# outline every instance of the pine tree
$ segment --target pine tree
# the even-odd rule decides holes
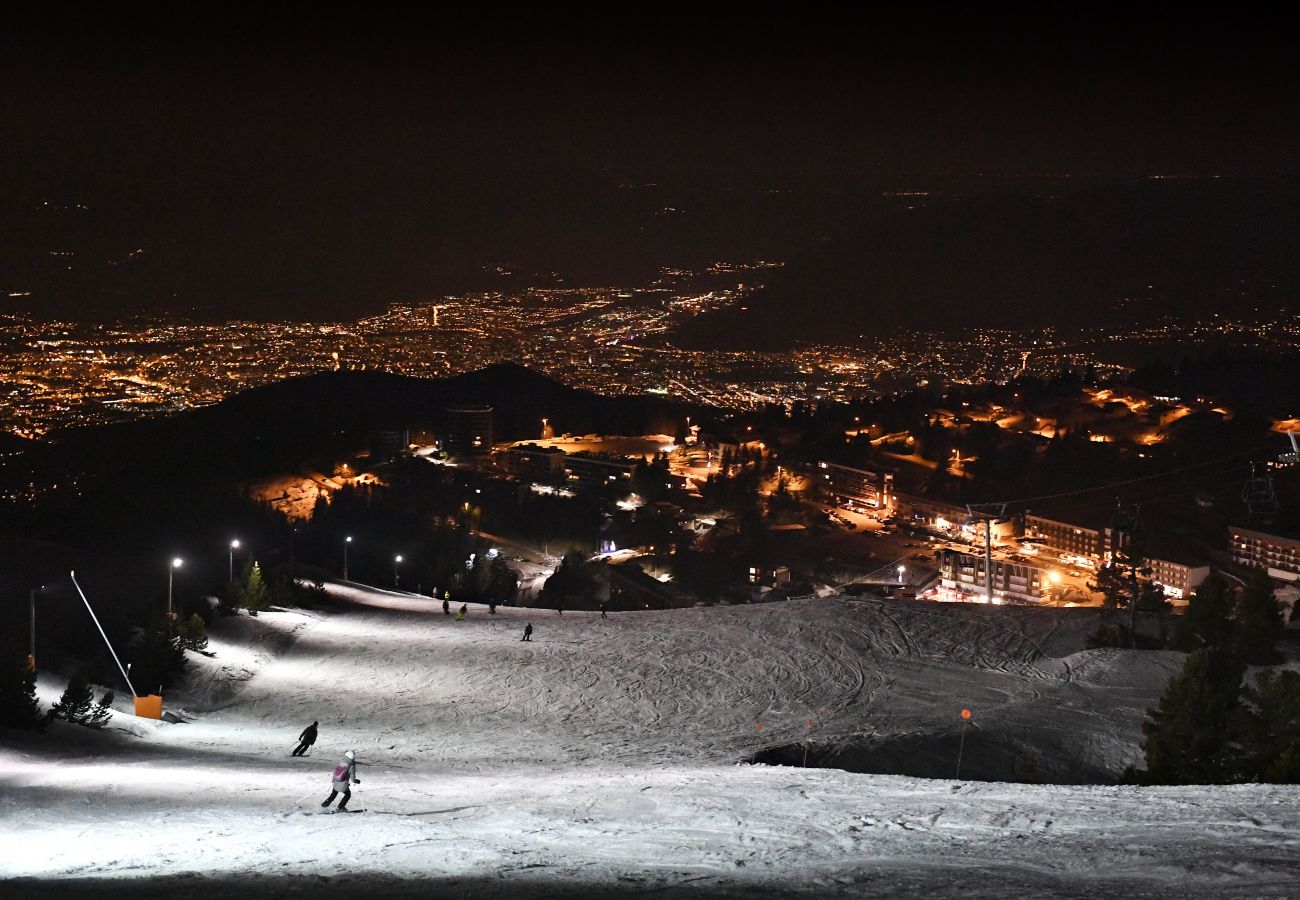
[[[1273,592],[1272,582],[1265,571],[1255,570],[1248,579],[1238,601],[1236,609],[1237,627],[1235,646],[1238,654],[1244,662],[1251,664],[1269,664],[1279,660],[1274,646],[1283,629],[1282,616]]]
[[[1133,598],[1136,592],[1138,610],[1145,612],[1167,612],[1170,606],[1164,592],[1151,578],[1151,569],[1143,566],[1127,549],[1119,549],[1115,553],[1112,560],[1098,570],[1094,579],[1089,585],[1090,590],[1104,594],[1103,604],[1107,607],[1132,611]]]
[[[149,694],[159,690],[182,672],[186,661],[177,638],[172,635],[169,628],[157,628],[143,632],[133,647],[131,675],[137,690],[144,694]]]
[[[1179,650],[1190,651],[1206,647],[1218,647],[1226,643],[1230,630],[1229,612],[1232,606],[1231,592],[1225,580],[1216,573],[1212,573],[1191,593],[1186,611],[1175,626],[1174,645]]]
[[[0,728],[10,728],[26,730],[36,730],[43,727],[44,719],[39,710],[39,703],[35,695],[36,675],[27,666],[25,654],[14,652],[0,653]]]
[[[199,651],[204,650],[208,644],[204,620],[195,612],[187,619],[178,622],[176,626],[177,639],[181,648],[186,650]]]
[[[1233,743],[1233,733],[1239,705],[1241,665],[1227,653],[1212,649],[1201,649],[1189,654],[1183,669],[1166,687],[1157,706],[1142,725],[1147,769],[1137,776],[1147,783],[1182,784],[1213,784],[1228,781],[1238,769],[1238,750]]]
[[[1242,719],[1243,747],[1247,776],[1275,783],[1300,783],[1300,673],[1284,670],[1262,672],[1253,686],[1247,686],[1242,695],[1248,707]]]
[[[92,728],[101,729],[110,721],[112,712],[112,704],[115,698],[114,692],[110,690],[104,693],[84,723]]]
[[[246,568],[244,580],[240,593],[241,605],[247,609],[250,615],[255,616],[270,605],[269,592],[263,579],[259,565],[254,560]]]
[[[84,724],[91,714],[94,703],[94,695],[88,683],[80,674],[73,674],[60,698],[52,707],[49,714],[51,718],[59,718],[73,724]]]

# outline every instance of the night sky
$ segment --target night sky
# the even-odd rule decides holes
[[[72,316],[103,316],[136,306],[261,316],[349,317],[394,299],[480,286],[482,265],[503,261],[565,275],[573,284],[602,278],[627,283],[682,254],[792,257],[855,214],[852,197],[923,178],[1049,174],[1135,179],[1155,174],[1278,177],[1294,174],[1300,113],[1277,22],[1092,18],[1083,8],[1057,18],[994,18],[977,13],[830,19],[793,13],[725,20],[658,6],[637,20],[547,17],[462,23],[379,17],[355,21],[302,15],[125,22],[81,16],[16,22],[0,34],[0,176],[6,289],[38,277],[33,260],[59,240],[114,260],[140,246],[153,258],[129,279],[88,272],[45,294]],[[679,202],[697,215],[677,235],[643,238],[646,211]],[[44,202],[87,205],[81,217],[32,213]],[[620,185],[650,183],[663,193],[651,200],[617,192]],[[764,205],[747,194],[793,189],[798,198]]]

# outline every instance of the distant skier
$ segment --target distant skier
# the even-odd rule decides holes
[[[531,641],[531,636],[533,632],[533,627],[531,623],[527,623],[521,641]]]
[[[442,605],[443,609],[445,615],[450,615],[450,607],[448,599],[444,598]]]
[[[561,597],[556,599],[556,608],[557,614],[562,615],[563,598]]]
[[[600,614],[601,619],[607,619],[608,617],[606,613],[606,603],[602,601],[599,606]]]
[[[468,610],[467,609],[467,604],[463,604],[458,613],[456,617],[456,621],[462,621],[466,618]]]
[[[300,743],[292,752],[292,756],[303,756],[312,746],[316,742],[318,734],[318,722],[314,721],[311,725],[304,729],[300,736]]]
[[[360,780],[356,773],[357,767],[354,751],[348,750],[332,772],[332,790],[326,800],[322,802],[321,807],[328,807],[341,792],[342,798],[337,809],[344,812],[351,796],[350,785],[354,783],[360,784]]]
[[[490,598],[488,603],[489,607],[489,612],[492,616],[496,614],[496,608],[497,604],[494,598]]]

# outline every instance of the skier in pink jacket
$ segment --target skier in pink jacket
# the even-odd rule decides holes
[[[350,788],[351,783],[361,783],[357,773],[357,765],[354,751],[348,750],[332,772],[332,790],[326,800],[322,802],[321,807],[328,807],[341,792],[342,798],[337,808],[339,812],[345,810],[351,795]]]

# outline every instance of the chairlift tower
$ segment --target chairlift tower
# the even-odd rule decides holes
[[[991,524],[1007,521],[1006,511],[1007,503],[990,503],[988,504],[967,504],[968,517],[972,523],[983,522],[985,543],[985,590],[986,602],[991,605],[994,603],[993,583],[993,571],[991,545]]]

